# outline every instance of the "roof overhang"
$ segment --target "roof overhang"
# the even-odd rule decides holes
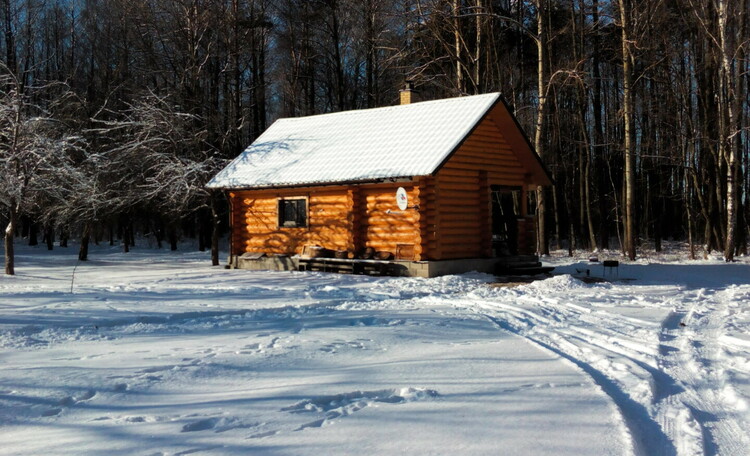
[[[394,177],[364,180],[337,181],[327,182],[315,182],[305,183],[285,184],[258,186],[239,186],[213,187],[213,189],[227,191],[268,191],[290,189],[347,186],[373,185],[377,184],[400,183],[410,183],[416,180],[416,176],[406,176],[402,177]]]
[[[490,106],[482,117],[460,141],[453,150],[435,170],[432,175],[436,175],[474,132],[484,120],[488,118],[494,122],[527,172],[527,180],[530,186],[550,186],[553,182],[550,174],[532,145],[517,119],[511,112],[508,105],[503,96],[499,94],[497,100]]]
[[[494,121],[517,156],[519,160],[529,172],[531,183],[540,186],[550,186],[553,182],[551,175],[516,118],[511,112],[505,99],[501,96],[498,101],[487,115]]]

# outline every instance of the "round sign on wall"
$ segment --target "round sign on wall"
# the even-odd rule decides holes
[[[402,187],[397,188],[396,196],[397,204],[399,209],[403,211],[407,209],[408,205],[408,198],[406,190]]]

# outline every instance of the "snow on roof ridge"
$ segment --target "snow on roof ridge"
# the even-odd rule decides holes
[[[370,114],[374,111],[380,111],[397,110],[403,108],[423,107],[427,105],[446,103],[453,103],[461,101],[465,101],[482,97],[491,98],[500,98],[500,92],[491,92],[482,94],[462,96],[420,101],[407,104],[403,104],[391,105],[367,108],[358,108],[346,110],[314,114],[304,116],[288,117],[281,117],[274,122],[285,121],[299,121],[312,118],[319,118],[325,116],[334,116],[347,114],[354,115],[363,115]]]
[[[429,175],[436,171],[489,111],[500,99],[500,94],[496,92],[481,95],[433,100],[409,104],[279,119],[267,129],[233,161],[206,185],[210,188],[266,188],[341,182],[355,182]]]

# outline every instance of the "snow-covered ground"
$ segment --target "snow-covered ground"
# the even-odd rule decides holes
[[[206,254],[137,250],[128,254],[106,248],[93,249],[90,261],[76,266],[75,251],[19,248],[16,277],[0,277],[0,454],[106,454],[110,455],[239,454],[298,455],[344,454],[723,455],[750,455],[750,262],[725,264],[718,260],[658,263],[656,256],[606,272],[610,282],[586,284],[573,276],[603,276],[603,268],[582,259],[550,258],[556,270],[553,278],[515,287],[488,287],[491,276],[471,274],[430,279],[367,277],[303,272],[249,272],[211,267]]]

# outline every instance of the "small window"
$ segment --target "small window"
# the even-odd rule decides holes
[[[279,227],[294,228],[292,227],[302,228],[307,227],[307,200],[304,198],[295,198],[291,199],[278,199],[278,207]]]

